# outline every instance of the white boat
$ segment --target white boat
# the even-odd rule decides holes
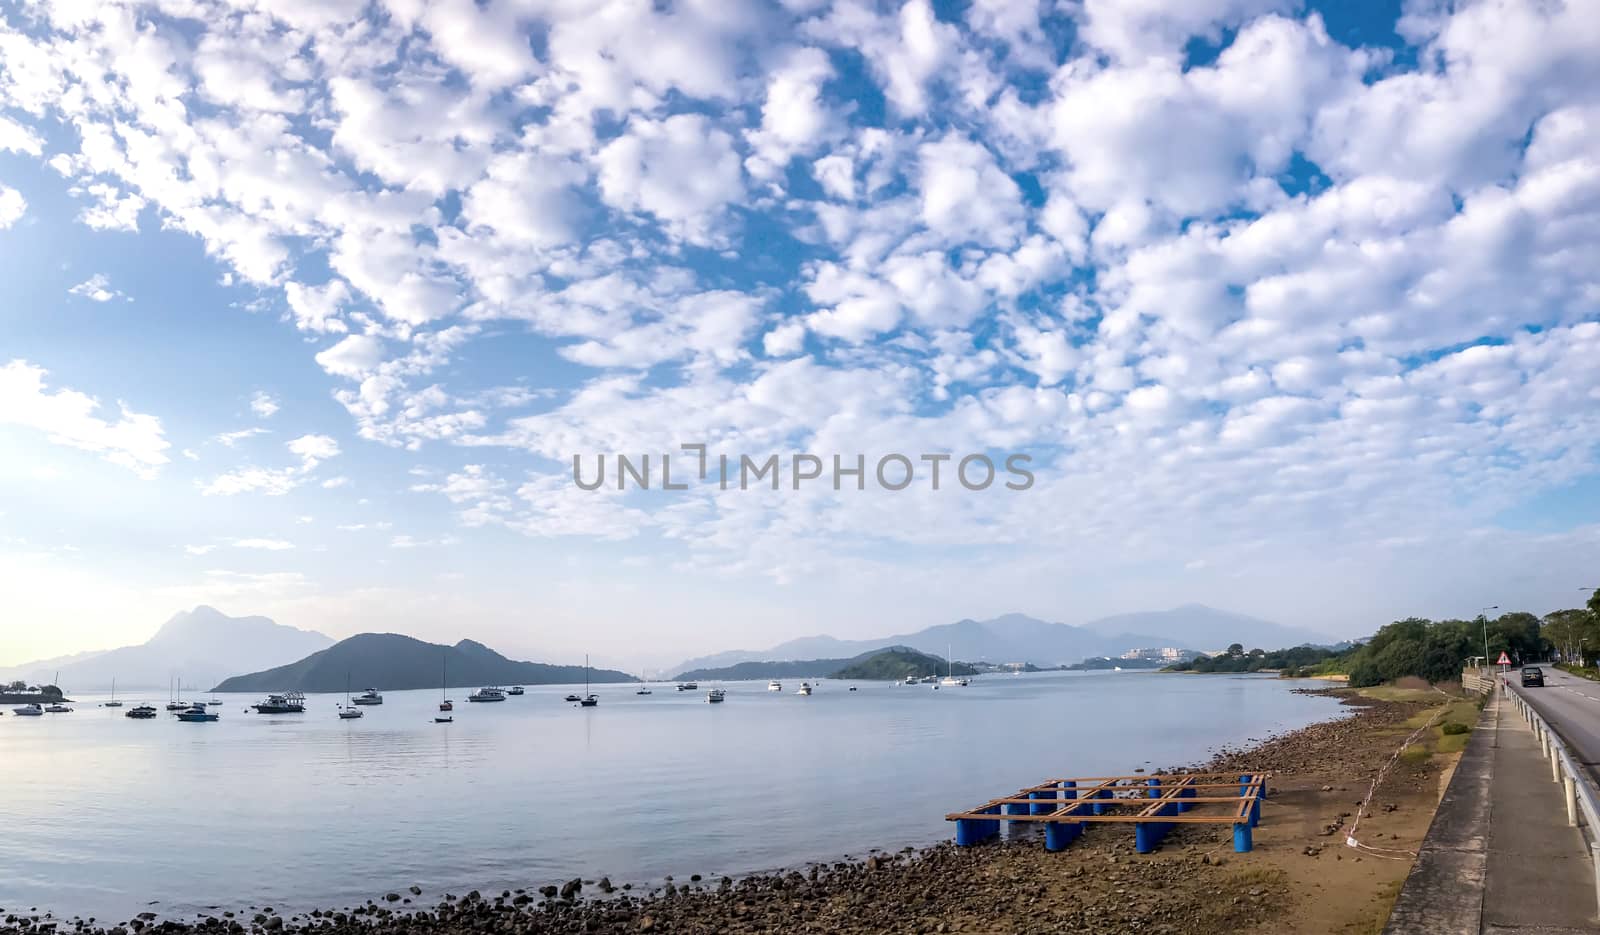
[[[506,701],[506,695],[503,689],[491,686],[481,688],[469,695],[468,701],[476,703],[501,702]]]
[[[811,685],[807,682],[803,682],[795,694],[802,696],[807,696],[811,695],[813,690]]]
[[[362,694],[355,697],[352,704],[359,705],[379,705],[383,704],[383,696],[374,688],[369,688]]]
[[[115,678],[113,678],[111,689],[111,698],[103,704],[104,707],[111,708],[121,708],[124,704],[116,698],[116,685]]]
[[[513,696],[521,696],[525,694],[525,689],[520,686],[514,686],[508,690],[508,695]]]
[[[721,689],[710,689],[707,693],[707,702],[712,704],[723,703],[725,696],[725,692]]]
[[[347,672],[347,683],[346,702],[338,712],[338,718],[342,720],[360,719],[365,713],[352,705],[364,703],[358,700],[352,703],[349,686],[349,677]],[[375,690],[369,689],[368,694],[376,694]],[[365,702],[382,704],[380,696],[377,702]]]
[[[61,703],[54,703],[45,707],[43,711],[50,713],[70,713],[74,710]]]
[[[42,707],[37,704],[27,704],[13,709],[13,713],[17,716],[41,716],[44,712]]]
[[[939,683],[944,686],[965,686],[967,683],[965,679],[958,679],[953,676],[953,652],[951,648],[947,647],[947,664],[948,668],[947,675]]]
[[[768,691],[777,692],[782,692],[783,690],[781,683],[777,680],[770,680],[767,689]]]
[[[907,675],[901,684],[908,685],[913,685],[918,683],[918,678],[914,675]]]

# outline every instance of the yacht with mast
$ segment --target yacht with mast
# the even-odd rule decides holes
[[[598,699],[590,690],[590,668],[589,657],[586,653],[585,660],[585,694],[579,702],[580,707],[596,707],[598,704]]]
[[[441,672],[441,701],[438,707],[439,711],[444,712],[449,712],[453,711],[453,703],[447,696],[447,673],[448,651],[447,649],[445,655],[442,661]]]
[[[121,708],[124,704],[116,698],[116,681],[114,676],[112,681],[111,692],[111,698],[103,704],[103,707],[112,708]]]

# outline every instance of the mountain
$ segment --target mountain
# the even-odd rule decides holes
[[[1080,626],[1042,620],[1015,612],[984,621],[968,619],[928,627],[915,632],[864,640],[842,640],[823,635],[791,640],[766,650],[725,652],[689,660],[677,667],[682,672],[725,668],[751,662],[848,658],[894,646],[905,646],[924,653],[999,664],[1028,662],[1047,667],[1073,663],[1095,656],[1117,656],[1133,648],[1172,647],[1199,650],[1223,649],[1237,641],[1250,648],[1274,649],[1332,641],[1324,635],[1191,603],[1168,611],[1134,613],[1102,618]]]
[[[1235,642],[1242,644],[1246,649],[1259,648],[1270,651],[1307,644],[1321,645],[1336,642],[1333,638],[1317,632],[1286,626],[1257,618],[1191,603],[1170,610],[1122,614],[1103,618],[1085,624],[1085,628],[1101,634],[1131,632],[1152,634],[1156,641],[1140,645],[1178,646],[1200,650],[1220,650]]]
[[[167,689],[174,673],[190,684],[210,681],[227,674],[291,662],[334,642],[323,634],[281,625],[263,616],[230,617],[204,604],[173,616],[156,634],[143,644],[53,660],[44,660],[0,671],[0,681],[19,679],[34,683],[53,682],[59,669],[59,684],[68,691],[104,690],[115,678],[118,690]]]
[[[901,680],[909,676],[923,677],[948,675],[969,676],[977,674],[976,670],[969,666],[959,663],[951,665],[939,657],[918,652],[912,649],[897,646],[871,654],[837,671],[830,677],[839,679],[882,680]]]
[[[869,653],[855,658],[830,658],[792,661],[772,660],[740,662],[730,666],[693,669],[682,672],[674,677],[674,681],[725,681],[795,678],[824,678],[852,663],[857,658],[865,658]]]
[[[681,671],[723,668],[749,662],[827,658],[850,658],[895,646],[909,647],[920,652],[995,663],[1031,662],[1049,667],[1069,663],[1094,655],[1118,654],[1130,648],[1161,645],[1156,637],[1131,633],[1105,634],[1079,627],[1036,619],[1022,614],[1013,613],[985,621],[966,619],[909,633],[868,640],[842,640],[823,635],[788,641],[766,650],[726,652],[689,660],[677,667]]]
[[[358,690],[370,687],[386,690],[440,688],[442,675],[447,675],[449,687],[525,684],[567,684],[584,682],[584,667],[513,661],[472,640],[463,640],[452,646],[429,643],[403,635],[388,633],[366,633],[353,636],[293,663],[227,679],[213,689],[218,692],[344,692],[348,684]],[[635,682],[635,676],[613,670],[593,669],[588,677],[595,683]]]

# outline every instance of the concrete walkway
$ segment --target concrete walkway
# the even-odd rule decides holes
[[[1386,935],[1477,935],[1509,933],[1556,935],[1598,932],[1594,874],[1581,830],[1567,826],[1561,787],[1551,781],[1549,763],[1542,757],[1537,739],[1511,705],[1496,695],[1481,715],[1386,927]]]

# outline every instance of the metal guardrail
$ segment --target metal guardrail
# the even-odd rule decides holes
[[[1552,782],[1562,783],[1569,826],[1584,828],[1589,845],[1598,906],[1600,906],[1600,800],[1566,745],[1523,694],[1521,689],[1513,686],[1507,678],[1500,682],[1507,696],[1517,705],[1518,711],[1539,738],[1543,755],[1550,761]],[[1581,826],[1579,820],[1580,813],[1583,820]]]

